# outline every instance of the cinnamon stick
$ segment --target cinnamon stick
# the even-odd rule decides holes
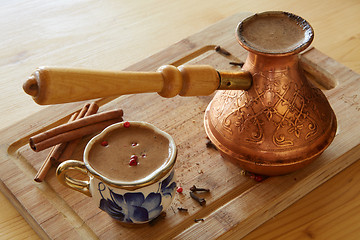
[[[39,170],[34,179],[37,182],[42,182],[50,168],[52,163],[58,162],[61,157],[65,154],[70,154],[71,157],[71,155],[80,140],[78,138],[76,143],[74,139],[74,141],[61,143],[53,147],[49,153],[42,166]],[[93,103],[89,104],[85,104],[83,108],[81,109],[79,113],[74,113],[71,117],[69,121],[70,122],[90,115],[96,113],[99,107],[98,106],[94,101]]]
[[[61,148],[65,148],[66,147],[66,143],[64,144],[59,144],[53,147],[50,151],[44,162],[33,179],[37,182],[42,182],[44,179],[51,166],[52,161],[51,160],[54,156],[62,154],[61,153]],[[69,122],[75,120],[78,115],[78,113],[75,113],[70,117]]]
[[[37,152],[60,143],[65,142],[71,141],[101,130],[110,125],[122,121],[123,112],[120,108],[116,110],[113,110],[88,116],[81,119],[75,120],[69,123],[64,124],[46,131],[35,136],[31,137],[29,142],[32,149]]]
[[[77,138],[79,139],[76,139],[67,143],[66,147],[58,159],[52,159],[54,163],[60,163],[64,161],[69,159],[73,153],[77,146],[81,140],[81,138]],[[98,105],[94,103],[90,105],[88,110],[84,116],[85,117],[89,116],[96,113],[97,112],[99,107],[98,106]]]

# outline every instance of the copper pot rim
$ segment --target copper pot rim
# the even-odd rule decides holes
[[[323,152],[320,152],[316,155],[303,160],[304,161],[293,163],[289,163],[274,165],[260,163],[254,162],[247,162],[242,159],[233,158],[232,156],[227,155],[221,151],[220,152],[223,158],[232,162],[237,165],[239,165],[242,169],[251,173],[257,174],[265,176],[277,176],[289,174],[297,171],[305,167],[315,161]]]
[[[250,16],[241,21],[237,26],[235,34],[239,44],[248,51],[253,53],[262,55],[280,57],[287,56],[296,54],[306,49],[312,42],[314,38],[314,31],[310,23],[301,17],[292,13],[283,11],[267,11],[265,12],[257,13]],[[291,19],[297,23],[304,31],[304,41],[299,45],[290,50],[278,52],[267,52],[259,49],[251,45],[241,34],[243,30],[245,24],[257,17],[265,17],[268,16],[285,16]]]

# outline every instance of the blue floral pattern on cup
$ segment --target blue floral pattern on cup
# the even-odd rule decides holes
[[[176,183],[173,181],[174,171],[172,171],[167,178],[159,183],[159,189],[155,192],[151,192],[145,197],[142,192],[126,192],[124,195],[116,193],[111,189],[109,187],[110,199],[104,197],[103,193],[107,188],[105,184],[99,181],[98,188],[99,192],[102,198],[100,202],[99,208],[108,213],[113,218],[122,222],[131,223],[138,223],[151,221],[159,215],[163,209],[162,200],[163,197],[171,197],[176,187]]]
[[[173,178],[174,174],[174,171],[172,171],[167,178],[163,180],[160,184],[161,192],[164,196],[168,196],[166,195],[172,196],[172,192],[173,193],[176,186],[176,184],[175,182],[171,182]]]

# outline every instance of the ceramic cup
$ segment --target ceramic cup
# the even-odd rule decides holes
[[[89,141],[85,148],[83,156],[83,162],[75,160],[68,160],[60,164],[57,169],[56,174],[59,181],[65,186],[91,197],[96,205],[115,219],[126,224],[139,224],[149,222],[155,218],[171,204],[176,188],[176,184],[174,174],[174,165],[176,160],[177,152],[176,146],[172,137],[149,123],[141,122],[121,122],[108,127]],[[128,181],[121,181],[110,178],[102,174],[89,163],[89,152],[95,145],[100,143],[104,137],[119,128],[124,128],[124,124],[128,124],[132,128],[145,128],[152,129],[156,135],[160,135],[168,139],[169,145],[169,155],[165,162],[158,168],[140,180]],[[69,171],[75,171],[87,175],[88,179],[84,181],[71,177]]]

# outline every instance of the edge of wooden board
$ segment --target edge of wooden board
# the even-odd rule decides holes
[[[338,135],[332,144],[316,162],[305,169],[289,175],[280,177],[274,177],[264,182],[257,184],[249,190],[231,200],[206,217],[205,224],[194,224],[176,236],[178,238],[188,237],[199,233],[201,229],[209,229],[210,236],[202,233],[199,239],[219,237],[224,239],[230,236],[243,237],[271,217],[275,215],[348,166],[359,158],[360,154],[359,143],[351,139],[346,139],[346,143],[351,146],[349,150],[344,152],[341,136],[347,132],[346,124],[354,124],[353,120],[360,117],[358,106],[350,100],[355,90],[350,88],[353,82],[359,81],[359,75],[316,50],[313,49],[303,54],[302,58],[318,67],[335,78],[337,86],[330,90],[325,91],[340,121]],[[38,132],[64,122],[71,113],[82,107],[83,103],[74,103],[48,107],[36,114],[29,117],[26,122],[22,121],[13,125],[0,133],[2,137],[0,144],[0,165],[12,169],[16,169],[18,174],[24,174],[31,181],[25,186],[19,186],[19,191],[24,187],[31,188],[34,193],[38,193],[38,201],[48,204],[51,217],[59,216],[62,211],[66,211],[67,216],[71,216],[74,225],[67,226],[68,231],[61,236],[68,234],[80,234],[88,230],[87,226],[81,226],[81,219],[76,219],[76,214],[70,207],[65,209],[57,209],[46,199],[50,196],[61,204],[61,199],[57,199],[54,190],[45,183],[41,186],[33,182],[32,178],[37,171],[23,161],[12,161],[16,156],[16,150],[21,146],[25,145],[28,137]],[[213,47],[216,42],[226,41],[227,35],[222,33],[215,37],[215,41],[204,42],[204,35],[209,35],[213,37],[213,34],[220,31],[225,32],[235,28],[235,23],[250,14],[242,13],[230,17],[219,22],[200,32],[189,37],[158,53],[125,69],[126,70],[155,70],[158,66],[171,63],[175,65],[179,65]],[[45,227],[41,226],[36,218],[36,213],[28,211],[27,204],[15,194],[17,189],[8,189],[6,182],[17,177],[4,174],[0,176],[1,180],[0,189],[42,238],[50,238]],[[265,196],[274,200],[270,202],[259,202],[250,206],[244,206],[243,201],[252,197]],[[229,219],[229,215],[238,220],[230,222],[234,228],[230,228],[222,218]],[[275,191],[277,185],[285,186],[289,190],[280,193]],[[99,104],[102,105],[113,100],[115,98],[99,99]],[[240,216],[242,208],[251,209],[248,215]],[[28,132],[29,124],[33,127],[32,132]],[[90,232],[88,238],[97,238]],[[57,222],[57,224],[69,225],[67,223]],[[333,159],[329,164],[327,159]],[[234,205],[240,207],[234,209]],[[349,107],[344,108],[343,104]],[[343,78],[346,73],[347,78]],[[350,113],[355,110],[355,114]],[[267,211],[270,207],[272,211]]]

